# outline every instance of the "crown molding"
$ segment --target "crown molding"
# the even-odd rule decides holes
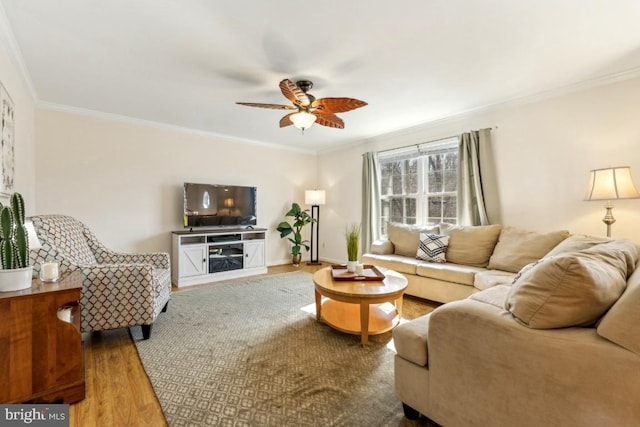
[[[472,108],[453,114],[433,119],[411,127],[397,129],[386,133],[374,135],[370,137],[366,138],[365,142],[374,142],[380,139],[386,139],[411,134],[423,130],[429,129],[449,122],[466,118],[476,115],[489,112],[512,108],[558,97],[568,94],[603,86],[630,79],[640,77],[640,67],[636,67],[624,71],[595,78],[568,85],[558,87],[533,94],[519,97],[515,97],[507,100]],[[498,127],[489,125],[488,127]]]
[[[386,139],[410,134],[435,127],[451,121],[462,119],[483,113],[505,109],[533,103],[597,87],[605,86],[616,82],[635,78],[640,76],[640,66],[625,71],[595,78],[576,83],[555,88],[525,96],[517,97],[504,101],[468,109],[455,114],[440,117],[411,127],[401,128],[388,132],[369,136],[357,141],[351,141],[324,149],[304,149],[231,136],[209,131],[206,131],[126,116],[41,101],[35,103],[38,108],[57,111],[126,123],[134,124],[219,139],[240,143],[262,146],[268,148],[317,155],[340,151],[346,148],[353,148],[355,142],[361,145],[381,139]]]
[[[183,133],[226,141],[265,147],[278,150],[299,152],[306,154],[316,154],[315,150],[308,150],[276,144],[267,143],[262,141],[231,136],[214,132],[201,130],[144,119],[87,109],[40,101],[36,103],[37,108],[44,110],[56,111],[71,114],[84,116],[104,120],[136,125],[144,126],[157,129]]]

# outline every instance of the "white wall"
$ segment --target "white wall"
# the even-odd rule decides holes
[[[182,228],[182,186],[184,182],[195,182],[258,186],[258,226],[268,227],[267,260],[268,265],[290,262],[289,248],[274,229],[293,201],[304,201],[304,189],[314,188],[317,174],[315,155],[223,139],[201,134],[138,123],[51,110],[38,109],[36,119],[36,213],[41,214],[63,213],[75,216],[89,226],[109,248],[125,251],[170,251],[170,231]]]
[[[33,214],[34,210],[35,193],[34,188],[34,164],[33,160],[34,146],[34,127],[35,107],[33,99],[17,63],[9,47],[10,43],[4,26],[0,22],[0,80],[13,100],[15,108],[15,132],[14,136],[15,150],[14,191],[22,194],[25,199],[27,215]],[[0,197],[0,202],[5,203],[9,200],[5,197]]]
[[[482,128],[495,128],[492,132],[499,196],[501,202],[500,213],[491,221],[533,230],[567,229],[573,233],[605,235],[605,226],[601,220],[605,213],[604,202],[583,202],[589,170],[598,168],[625,165],[630,166],[635,183],[640,188],[640,77],[564,94],[534,102],[508,105],[373,139],[343,150],[320,154],[318,158],[319,188],[327,189],[327,204],[321,211],[320,257],[334,261],[345,261],[346,251],[342,233],[347,222],[361,221],[361,187],[362,153],[430,141]],[[613,226],[613,237],[627,237],[640,243],[640,199],[615,201],[613,213],[617,221]]]
[[[266,260],[270,265],[289,262],[288,247],[274,230],[292,201],[304,201],[304,189],[319,188],[327,190],[327,204],[321,208],[320,258],[337,262],[345,260],[344,230],[347,223],[361,222],[361,187],[362,153],[419,143],[459,134],[472,129],[491,127],[501,208],[492,221],[533,230],[567,229],[574,233],[604,234],[604,203],[583,201],[589,169],[629,164],[636,182],[640,187],[640,129],[637,118],[640,107],[640,77],[531,102],[500,107],[368,140],[341,150],[312,155],[142,124],[42,109],[36,110],[36,213],[69,213],[86,222],[106,244],[118,250],[170,250],[170,231],[181,227],[181,186],[184,181],[194,181],[258,186],[259,225],[270,228]],[[613,235],[640,241],[640,200],[615,201]]]

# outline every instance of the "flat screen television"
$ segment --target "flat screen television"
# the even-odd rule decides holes
[[[211,228],[224,227],[244,227],[256,225],[256,201],[257,187],[211,184],[184,183],[184,227],[188,228],[195,227],[207,227]]]

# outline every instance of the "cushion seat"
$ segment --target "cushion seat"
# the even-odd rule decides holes
[[[486,270],[485,268],[449,263],[434,263],[422,262],[417,265],[416,274],[420,276],[423,276],[445,281],[463,284],[473,286],[475,275]]]
[[[517,274],[509,272],[498,270],[487,270],[485,271],[479,272],[475,275],[474,280],[473,286],[480,290],[484,290],[495,286],[502,285],[511,285]]]
[[[377,266],[391,269],[401,273],[416,274],[417,265],[423,262],[423,261],[401,255],[391,254],[382,255],[376,254],[368,254],[362,257],[364,262],[373,264]]]

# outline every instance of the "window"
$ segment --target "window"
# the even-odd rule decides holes
[[[437,224],[441,222],[457,223],[457,181],[458,159],[458,138],[450,138],[406,149],[400,149],[379,153],[380,189],[381,234],[385,236],[388,222],[396,222],[410,224]]]

